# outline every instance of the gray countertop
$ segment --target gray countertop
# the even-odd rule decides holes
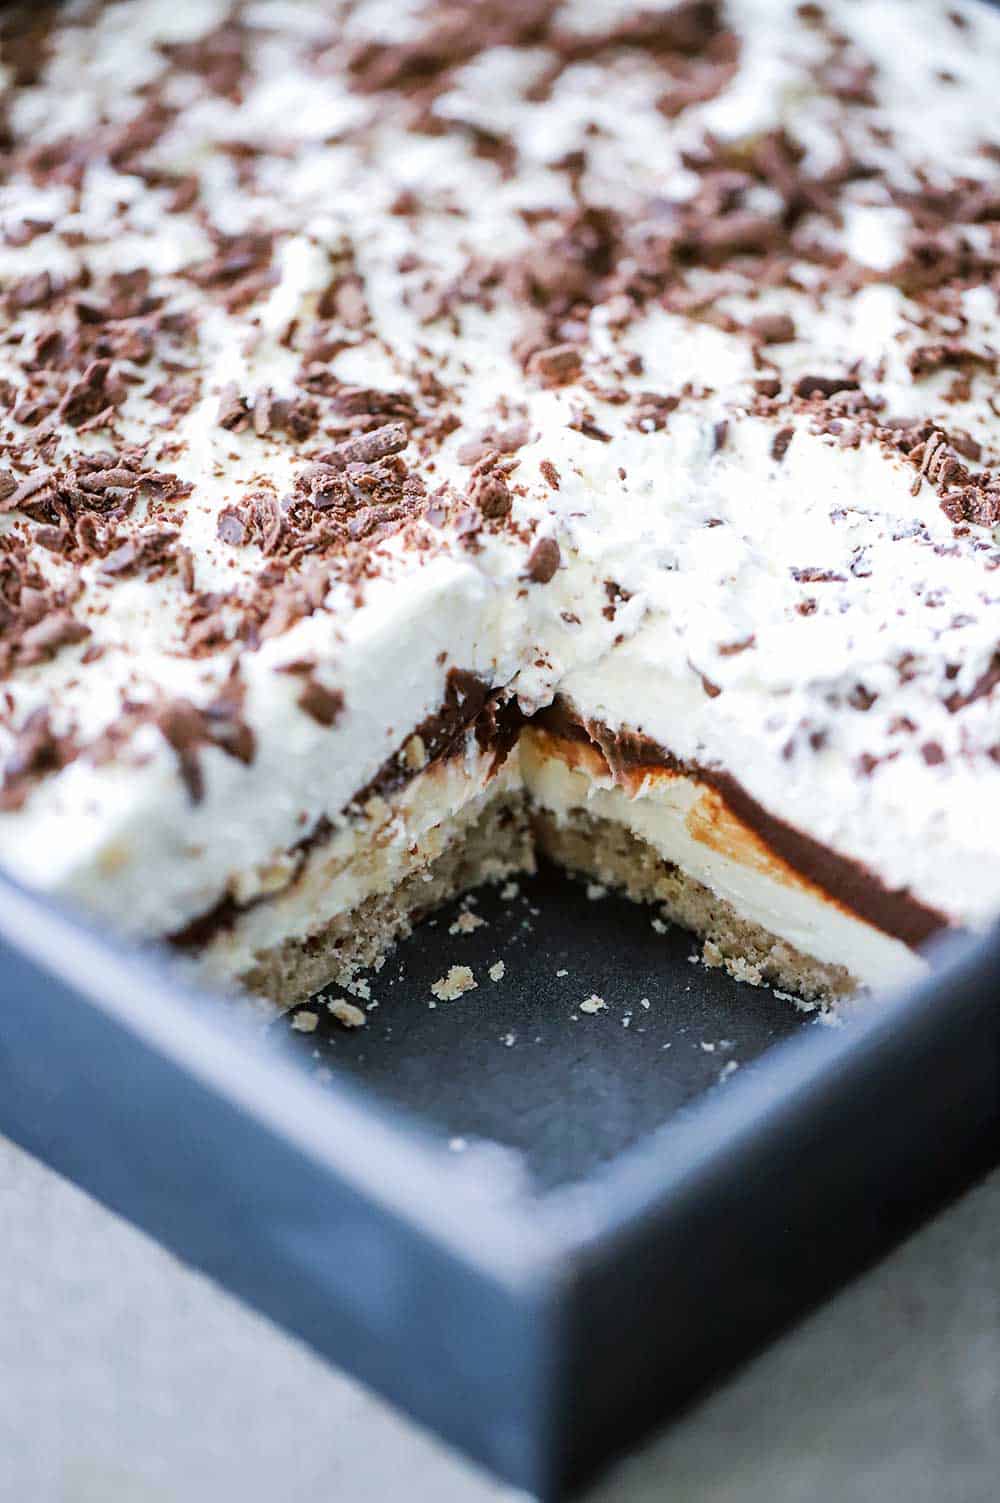
[[[368,1393],[17,1149],[0,1138],[0,1497],[26,1503],[218,1503],[218,1499],[289,1503],[493,1503],[516,1496],[473,1469]],[[650,1503],[654,1500],[765,1503],[906,1499],[906,1503],[983,1503],[1000,1495],[1000,1176],[997,1172],[620,1467],[591,1492],[586,1503]]]

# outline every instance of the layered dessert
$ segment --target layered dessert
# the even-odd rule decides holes
[[[288,1005],[374,961],[433,906],[481,881],[532,868],[537,853],[624,890],[692,930],[735,974],[824,1000],[918,976],[933,935],[988,925],[1000,903],[1000,19],[973,2],[701,0],[641,7],[609,0],[359,0],[109,0],[0,10],[3,175],[0,190],[0,863],[17,878],[138,941],[169,941],[216,983],[236,983]]]

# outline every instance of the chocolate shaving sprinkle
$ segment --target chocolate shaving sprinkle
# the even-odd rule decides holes
[[[406,426],[400,421],[386,424],[339,444],[331,453],[331,458],[346,464],[371,464],[380,459],[399,453],[408,446],[409,438]]]
[[[768,314],[757,316],[750,321],[749,327],[752,335],[766,345],[788,343],[796,338],[796,329],[793,319],[787,314]]]
[[[96,360],[89,365],[80,380],[73,384],[59,405],[59,414],[65,421],[78,428],[84,424],[112,411],[122,399],[124,392],[122,387],[112,379],[112,369],[110,360]]]
[[[751,634],[746,637],[737,641],[720,644],[718,650],[720,656],[727,657],[737,655],[754,647],[756,642],[755,634]]]
[[[791,571],[793,578],[798,582],[821,583],[844,582],[845,575],[819,567],[809,566],[807,567],[793,567]]]
[[[536,351],[529,357],[527,365],[528,374],[535,377],[545,385],[551,387],[563,386],[579,380],[582,370],[582,353],[576,346],[565,344]]]
[[[818,396],[826,398],[843,391],[857,391],[860,386],[859,380],[851,377],[825,377],[813,375],[807,375],[800,378],[793,389],[796,396],[805,399]]]
[[[253,734],[242,717],[242,684],[231,680],[216,699],[201,709],[185,698],[169,699],[152,710],[151,719],[176,754],[181,777],[193,805],[202,802],[205,794],[204,773],[200,755],[202,747],[213,746],[245,765],[253,760],[255,749]]]
[[[956,340],[946,340],[922,346],[910,353],[907,360],[908,368],[915,379],[919,380],[936,373],[945,368],[967,371],[981,370],[991,374],[997,371],[998,356],[992,351],[979,351],[965,346]]]
[[[248,540],[248,524],[246,516],[240,508],[232,506],[227,506],[218,514],[216,530],[220,540],[232,546],[241,546]]]
[[[174,548],[178,535],[175,529],[150,529],[132,535],[104,557],[100,565],[100,573],[105,576],[128,576],[166,566],[175,566]]]
[[[3,768],[0,784],[0,811],[11,812],[21,809],[39,782],[49,774],[60,771],[76,757],[78,749],[74,736],[55,732],[48,709],[34,710],[15,737],[13,749]]]
[[[488,520],[499,520],[511,513],[512,499],[506,477],[502,470],[493,468],[493,461],[497,456],[488,456],[487,460],[482,462],[474,474],[467,491],[468,501]]]
[[[165,705],[155,717],[155,724],[177,755],[181,775],[192,803],[200,803],[204,796],[204,781],[198,749],[204,739],[204,716],[187,700],[177,700]]]
[[[235,383],[230,383],[221,391],[218,411],[216,420],[219,426],[230,431],[239,432],[244,431],[250,424],[250,410],[248,402],[240,393]]]
[[[44,492],[49,492],[53,485],[53,475],[44,471],[38,471],[10,489],[12,477],[6,476],[3,488],[4,494],[0,506],[5,511],[10,511],[24,506],[26,502]]]
[[[588,438],[604,443],[611,443],[612,435],[599,426],[586,410],[579,410],[567,426]]]
[[[795,434],[795,429],[789,425],[782,428],[775,434],[771,444],[770,454],[776,463],[782,463]]]
[[[344,696],[340,690],[330,690],[310,675],[305,680],[297,701],[298,705],[315,721],[325,727],[333,726],[344,710]]]
[[[528,577],[535,583],[544,585],[550,582],[560,565],[561,555],[558,543],[552,538],[543,538],[536,543],[528,558],[527,567]]]
[[[23,632],[18,643],[19,660],[24,666],[42,661],[56,652],[62,647],[79,643],[90,636],[90,628],[84,623],[76,619],[68,609],[54,611]]]

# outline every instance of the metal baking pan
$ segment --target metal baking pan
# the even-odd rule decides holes
[[[0,1130],[502,1476],[547,1500],[563,1499],[652,1423],[659,1422],[879,1253],[996,1158],[1000,1147],[1000,934],[942,947],[929,980],[831,1029],[786,1001],[691,961],[697,944],[682,931],[655,932],[649,911],[543,871],[512,895],[483,890],[474,911],[488,921],[470,934],[448,935],[453,910],[422,926],[373,979],[367,1026],[348,1033],[332,1020],[310,1034],[259,1022],[185,986],[163,960],[126,949],[55,907],[0,878]],[[430,983],[450,964],[465,962],[479,978],[479,989],[431,1009]],[[578,1011],[590,992],[607,1002],[596,1014]],[[506,965],[499,983],[486,974],[497,958]]]

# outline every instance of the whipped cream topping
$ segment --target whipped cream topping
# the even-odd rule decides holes
[[[529,713],[561,690],[588,715],[645,731],[684,759],[727,767],[766,808],[961,923],[983,924],[1000,904],[1000,665],[998,189],[1000,18],[980,6],[880,0],[830,8],[750,0],[665,7],[523,1],[507,6],[130,1],[4,12],[0,58],[8,136],[0,209],[4,333],[0,338],[1,861],[31,883],[75,897],[136,936],[173,932],[349,801],[443,699],[453,666],[511,688]]]

